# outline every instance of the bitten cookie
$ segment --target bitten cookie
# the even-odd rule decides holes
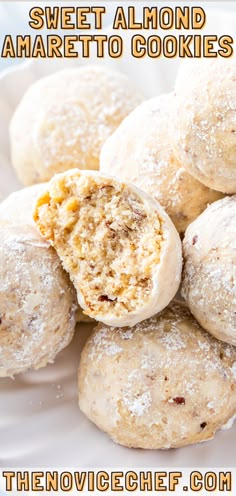
[[[139,106],[126,118],[105,143],[102,149],[100,161],[100,170],[131,182],[145,191],[158,200],[164,208],[180,233],[184,233],[188,225],[206,208],[207,204],[219,199],[223,195],[208,188],[192,177],[184,168],[184,162],[179,161],[172,149],[172,133],[169,129],[169,124],[172,116],[175,99],[171,93],[147,100]]]
[[[1,262],[0,269],[0,377],[13,376],[30,368],[36,369],[44,366],[48,363],[53,361],[56,356],[72,339],[75,325],[77,308],[75,291],[66,273],[63,269],[56,253],[45,240],[41,239],[34,227],[21,225],[1,224],[0,229],[0,258]]]
[[[236,349],[213,338],[200,327],[191,314],[183,305],[173,303],[160,314],[131,328],[116,329],[100,324],[86,343],[82,353],[79,371],[79,404],[82,412],[117,443],[133,448],[159,449],[175,448],[211,439],[217,430],[223,426],[236,413]]]
[[[39,80],[29,88],[15,111],[10,126],[10,135],[12,163],[21,182],[26,185],[47,181],[56,173],[75,167],[82,169],[99,169],[99,156],[102,145],[127,114],[144,99],[135,89],[126,76],[104,67],[89,66],[61,71]]]
[[[188,227],[183,244],[185,265],[183,274],[182,293],[191,311],[202,326],[216,337],[231,344],[236,345],[236,196],[231,196],[218,201],[210,206]]]
[[[236,87],[235,83],[236,75],[236,59],[234,57],[229,59],[217,59],[186,62],[183,66],[177,79],[176,90],[176,98],[172,122],[173,130],[173,149],[178,159],[194,177],[207,186],[226,193],[236,193]]]
[[[84,309],[86,314],[109,325],[120,326],[133,325],[163,309],[174,296],[180,283],[182,259],[179,235],[168,216],[160,205],[145,193],[133,186],[101,173],[88,171],[73,170],[54,176],[48,184],[48,191],[38,199],[34,218],[41,233],[55,248],[76,288],[79,304]]]

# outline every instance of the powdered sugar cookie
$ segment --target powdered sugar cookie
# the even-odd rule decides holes
[[[177,79],[175,109],[172,122],[173,128],[173,148],[177,157],[184,165],[190,174],[207,186],[226,193],[236,193],[236,89],[235,85],[236,67],[235,57],[228,59],[217,59],[196,61],[192,63],[186,62],[183,66]]]
[[[200,327],[187,308],[177,303],[173,303],[159,314],[131,328],[117,329],[100,324],[88,340],[82,353],[79,371],[79,404],[81,409],[98,427],[106,432],[117,443],[136,448],[175,448],[211,439],[217,430],[233,416],[236,410],[236,377],[235,373],[236,361],[236,349],[213,338]]]
[[[145,193],[133,186],[101,173],[75,169],[54,176],[48,184],[48,191],[38,199],[34,218],[41,233],[55,248],[71,278],[76,288],[79,303],[87,315],[110,325],[119,326],[133,325],[163,309],[174,296],[179,286],[181,274],[181,244],[177,231],[161,206],[153,199]]]
[[[79,371],[79,404],[81,409],[97,426],[108,434],[115,442],[130,447],[155,449],[175,448],[211,439],[217,430],[225,424],[236,412],[236,349],[213,338],[200,327],[186,307],[172,302],[162,313],[131,328],[116,329],[100,324],[88,340],[82,353]]]
[[[236,346],[236,196],[231,196],[218,201],[210,206],[188,227],[183,244],[185,261],[182,288],[182,295],[185,299],[192,313],[204,328],[218,338]]]
[[[126,76],[103,67],[89,66],[61,71],[41,79],[32,85],[28,90],[14,113],[10,127],[10,134],[12,162],[19,178],[23,184],[28,185],[49,180],[54,174],[75,167],[82,169],[99,169],[99,156],[102,145],[108,137],[116,128],[127,114],[144,99],[133,87]]]
[[[8,222],[12,224],[21,225],[30,225],[35,228],[35,224],[33,220],[33,213],[35,204],[38,197],[41,192],[45,189],[46,183],[38,184],[16,191],[12,193],[4,200],[0,204],[0,222]]]
[[[0,233],[0,257],[1,261],[0,272],[0,377],[12,376],[31,368],[37,369],[53,361],[58,352],[62,350],[71,341],[74,331],[77,307],[75,292],[66,272],[62,268],[60,261],[56,253],[45,240],[41,239],[33,226],[7,224],[1,224]]]
[[[179,161],[172,149],[172,133],[169,129],[169,123],[172,118],[173,108],[175,100],[173,94],[166,94],[146,101],[140,105],[126,118],[105,143],[102,149],[100,161],[100,170],[131,182],[145,191],[158,200],[164,208],[180,233],[184,233],[188,224],[194,220],[206,207],[210,203],[220,198],[222,194],[208,188],[191,176],[184,168],[184,162]]]
[[[35,223],[33,220],[33,213],[36,202],[36,200],[41,192],[42,193],[46,186],[46,183],[42,183],[27,187],[13,193],[7,197],[4,201],[0,203],[0,223],[10,223],[17,226],[22,225],[30,225],[34,230],[34,236],[42,240],[43,239],[36,228]],[[91,319],[83,313],[82,309],[79,308],[77,312],[77,316],[76,318],[77,322],[92,322],[92,319]]]

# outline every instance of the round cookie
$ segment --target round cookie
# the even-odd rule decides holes
[[[195,61],[191,63],[186,61],[177,79],[176,88],[176,97],[172,122],[173,149],[178,159],[194,177],[207,186],[225,193],[236,193],[236,126],[236,88],[235,84],[236,72],[236,58],[224,59],[218,59]]]
[[[44,366],[48,363],[53,361],[55,357],[72,339],[74,332],[77,308],[75,291],[66,273],[63,269],[56,253],[45,240],[40,238],[34,227],[21,225],[1,224],[0,233],[0,257],[1,261],[0,270],[0,377],[13,376],[30,368],[36,369]]]
[[[148,195],[135,187],[110,176],[93,171],[81,171],[73,169],[64,173],[54,176],[48,184],[48,189],[39,199],[36,206],[34,218],[42,235],[53,245],[76,288],[79,303],[87,315],[109,325],[120,326],[133,325],[163,309],[175,295],[180,283],[182,260],[180,238],[174,226],[162,207]]]
[[[34,235],[40,239],[42,239],[36,228],[35,223],[33,220],[33,213],[37,197],[42,193],[46,186],[46,183],[41,183],[24,188],[9,195],[4,201],[0,203],[0,223],[9,223],[18,225],[31,225],[35,231]],[[78,308],[76,320],[75,321],[89,323],[93,321],[83,313],[82,309]]]
[[[236,196],[231,196],[218,201],[208,207],[187,229],[183,244],[185,265],[184,266],[182,286],[181,292],[194,316],[202,326],[217,338],[232,344],[236,346]]]
[[[224,425],[236,412],[236,349],[213,338],[200,327],[186,307],[172,302],[162,313],[131,328],[118,329],[99,324],[83,349],[79,370],[79,404],[83,413],[117,443],[133,448],[160,449],[175,448],[207,440],[213,438],[216,431]]]
[[[178,161],[171,147],[172,136],[169,130],[169,122],[171,118],[175,99],[173,94],[166,94],[146,101],[136,108],[121,124],[103,146],[100,161],[100,171],[112,174],[122,179],[129,181],[148,193],[159,201],[170,217],[179,233],[184,233],[187,227],[206,207],[210,203],[222,197],[221,193],[211,190],[192,177],[183,167],[184,163]]]
[[[99,169],[99,156],[102,145],[108,137],[118,126],[125,116],[139,104],[143,98],[135,89],[126,76],[105,67],[89,66],[64,70],[39,80],[28,89],[13,115],[10,126],[10,135],[12,162],[20,181],[26,185],[47,181],[56,173],[75,167],[82,169]]]
[[[32,225],[35,229],[35,224],[33,220],[33,213],[36,200],[46,187],[46,183],[41,183],[17,191],[12,193],[5,199],[0,203],[0,222],[3,223],[4,222],[18,225]]]

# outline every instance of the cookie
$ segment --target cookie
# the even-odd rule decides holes
[[[34,218],[41,233],[55,248],[76,288],[79,303],[87,315],[109,325],[120,326],[133,325],[163,309],[175,295],[180,283],[182,260],[180,238],[174,226],[162,207],[147,194],[133,186],[98,172],[73,170],[54,176],[48,184],[48,189],[39,199],[36,206]]]
[[[178,159],[195,178],[210,188],[229,194],[236,193],[236,129],[235,125],[236,119],[236,89],[235,85],[236,71],[235,57],[228,59],[219,58],[210,60],[186,61],[177,79],[175,94],[176,98],[172,123],[173,149]]]
[[[190,223],[205,209],[208,204],[220,198],[222,194],[205,186],[188,173],[184,167],[184,161],[179,161],[172,148],[172,131],[169,126],[172,116],[175,99],[173,94],[165,94],[146,101],[140,105],[131,113],[125,119],[105,143],[101,151],[100,166],[100,171],[112,174],[124,180],[131,182],[148,193],[159,201],[170,217],[179,233],[183,234]]]
[[[12,162],[19,179],[25,185],[47,181],[56,173],[75,167],[82,169],[99,169],[99,156],[102,145],[108,137],[116,128],[127,114],[144,99],[135,89],[126,76],[102,66],[91,66],[63,70],[39,80],[29,87],[15,111],[10,124],[10,138]]]
[[[204,328],[216,337],[231,344],[236,345],[236,196],[231,196],[218,201],[209,206],[187,229],[183,243],[184,257],[184,266],[182,286],[181,292],[194,316]]]
[[[85,415],[116,442],[125,446],[136,448],[157,449],[177,448],[191,444],[212,439],[216,431],[226,424],[236,411],[236,349],[214,338],[202,329],[185,306],[173,303],[161,313],[130,328],[118,329],[99,324],[83,349],[79,369],[79,405]]]
[[[33,220],[33,213],[36,202],[39,195],[45,189],[46,183],[38,184],[24,188],[9,195],[4,201],[0,203],[0,223],[9,223],[18,225],[31,225],[35,231],[34,235],[39,237],[39,239],[42,239],[41,235],[39,234],[37,229]],[[89,317],[84,314],[81,308],[78,308],[77,314],[76,321],[79,322],[91,323],[93,321]]]
[[[75,327],[77,306],[75,292],[67,274],[63,269],[55,250],[37,234],[35,227],[28,225],[14,225],[5,223],[0,225],[0,257],[1,261],[0,272],[0,377],[13,376],[30,368],[37,369],[53,361],[58,353],[70,342],[73,336]]]
[[[4,222],[18,225],[30,225],[35,228],[35,224],[33,220],[33,213],[35,204],[38,196],[42,193],[45,188],[46,183],[42,183],[27,187],[12,193],[0,203],[0,222],[3,223]]]

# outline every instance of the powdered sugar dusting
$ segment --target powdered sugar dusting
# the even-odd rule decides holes
[[[95,333],[93,337],[93,342],[94,346],[89,356],[92,359],[96,357],[97,361],[102,359],[104,355],[110,356],[114,356],[119,353],[122,352],[123,348],[115,342],[114,336],[113,336],[111,332],[110,333],[108,328],[103,327]]]
[[[231,429],[233,425],[236,418],[236,414],[234,415],[232,415],[234,416],[230,418],[227,423],[222,426],[222,430],[226,430]]]
[[[38,85],[38,93],[40,90],[40,106],[37,120],[32,128],[31,134],[34,147],[46,169],[57,167],[57,172],[73,167],[98,169],[99,163],[99,155],[102,145],[127,114],[142,101],[142,96],[134,89],[125,76],[103,67],[90,66],[76,69],[65,70],[40,81]],[[56,86],[57,92],[53,91]],[[41,96],[45,94],[45,99]]]
[[[152,401],[151,395],[150,391],[146,391],[138,397],[134,398],[129,397],[128,395],[123,397],[123,402],[127,407],[132,416],[141,416],[145,414],[148,410],[151,405]]]
[[[131,328],[130,330],[124,331],[126,332],[121,332],[121,339],[126,340],[131,340],[133,337],[133,332]]]
[[[195,62],[195,69],[186,63],[177,80],[175,110],[171,124],[173,128],[173,145],[178,158],[182,161],[189,172],[200,181],[207,185],[225,193],[235,193],[236,189],[235,168],[235,153],[236,137],[235,133],[236,115],[236,97],[235,84],[236,70],[235,57],[228,61],[220,58],[209,61],[203,60]],[[224,77],[227,72],[227,78]]]
[[[209,206],[205,212],[187,229],[183,245],[185,262],[181,292],[193,313],[202,325],[220,339],[236,344],[236,336],[235,332],[236,326],[236,236],[236,195],[220,200]]]
[[[221,194],[206,187],[191,176],[183,167],[184,163],[178,160],[171,147],[172,137],[169,122],[172,118],[172,112],[174,100],[172,93],[154,98],[143,103],[128,116],[105,144],[101,153],[100,167],[102,171],[111,173],[133,183],[154,197],[162,204],[180,232],[184,232],[188,224],[198,216],[208,204],[220,198]]]
[[[34,205],[38,196],[42,193],[45,187],[45,184],[33,184],[35,185],[25,188],[24,188],[9,195],[4,201],[0,203],[0,220],[4,222],[9,222],[18,226],[23,224],[23,226],[28,225],[35,227],[33,219],[33,213]],[[46,241],[38,235],[38,243],[41,238],[41,242],[45,245]],[[37,233],[35,231],[35,238],[37,237]]]
[[[234,379],[236,380],[236,362],[234,362],[231,369],[232,374]]]
[[[120,329],[100,324],[86,346],[82,356],[80,387],[80,401],[84,412],[116,441],[129,446],[155,448],[176,447],[198,442],[212,438],[216,430],[226,423],[236,410],[236,379],[233,374],[236,362],[236,349],[214,338],[200,327],[184,304],[174,302],[159,314],[132,327],[132,339],[123,339],[123,335],[129,332],[129,328]],[[124,349],[114,356],[106,354],[106,349],[115,344]]]
[[[59,259],[53,249],[37,235],[34,227],[10,224],[3,224],[1,228],[1,263],[0,300],[1,313],[0,317],[1,333],[1,359],[0,376],[11,375],[26,370],[30,367],[38,368],[53,360],[57,353],[69,343],[73,335],[75,323],[75,315],[77,308],[75,297],[75,292],[61,266]]]
[[[144,369],[150,369],[155,370],[157,366],[157,363],[155,357],[150,354],[144,354],[141,360],[141,368]]]

